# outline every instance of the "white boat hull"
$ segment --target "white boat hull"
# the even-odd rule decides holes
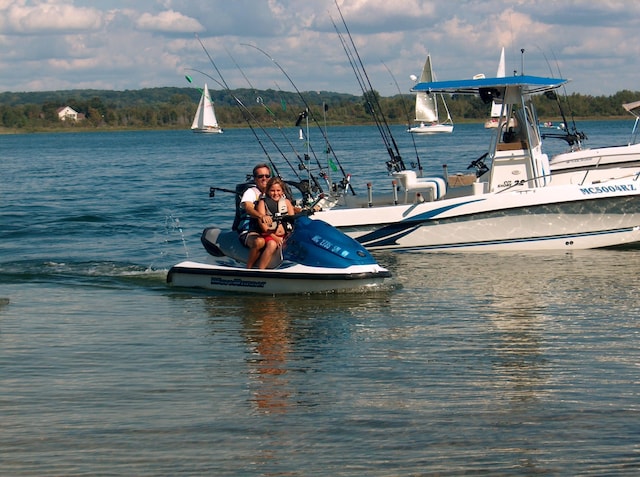
[[[550,171],[548,156],[544,153],[532,96],[556,89],[567,81],[563,79],[520,75],[506,77],[466,79],[416,84],[411,90],[417,93],[440,94],[478,94],[485,103],[498,97],[502,105],[500,122],[491,140],[487,153],[471,163],[476,169],[477,180],[469,185],[453,186],[449,180],[445,180],[446,188],[431,178],[417,178],[414,171],[398,171],[393,191],[394,204],[385,205],[370,198],[364,207],[350,206],[345,199],[314,215],[313,219],[321,219],[348,234],[370,250],[449,251],[575,250],[640,244],[640,172],[630,168],[604,169],[604,175],[594,175],[599,168],[592,166],[579,176],[572,172]]]
[[[528,250],[575,250],[628,245],[640,242],[640,181],[636,178],[588,186],[569,185],[481,194],[421,203],[362,208],[335,208],[316,213],[313,218],[322,219],[357,240],[369,250],[475,251]]]
[[[550,160],[550,167],[552,174],[584,171],[589,170],[590,172],[600,169],[605,169],[619,167],[632,167],[636,168],[640,167],[640,143],[628,145],[607,147],[591,149],[583,149],[562,153],[555,156]]]
[[[313,267],[297,264],[283,264],[277,269],[249,269],[230,258],[213,259],[208,263],[185,261],[177,264],[170,269],[166,281],[173,286],[221,291],[267,294],[271,295],[328,292],[347,290],[358,290],[381,285],[391,274],[379,265],[357,265],[342,269]]]
[[[414,134],[427,134],[448,133],[452,133],[454,126],[451,124],[423,124],[411,128],[407,131]]]
[[[218,134],[223,133],[223,130],[219,127],[210,127],[208,128],[195,128],[191,130],[195,133],[202,133],[207,134],[211,133]]]

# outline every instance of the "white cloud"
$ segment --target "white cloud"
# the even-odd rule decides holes
[[[109,89],[136,89],[149,86],[183,85],[184,68],[194,68],[215,73],[193,34],[197,32],[231,87],[245,87],[246,83],[234,60],[257,88],[273,88],[275,84],[292,89],[280,71],[262,54],[241,44],[253,44],[261,47],[282,65],[301,90],[328,90],[360,94],[358,84],[331,22],[332,18],[344,31],[333,0],[136,0],[101,0],[0,0],[0,90],[63,89],[90,87]],[[640,2],[568,0],[559,3],[548,0],[501,0],[438,2],[430,0],[406,0],[400,9],[390,0],[338,0],[348,26],[374,87],[385,96],[398,93],[386,67],[390,69],[405,92],[412,86],[407,75],[418,72],[428,51],[432,54],[439,79],[469,77],[479,72],[494,73],[501,46],[506,48],[508,70],[520,69],[523,63],[528,74],[549,75],[549,60],[560,64],[563,75],[573,79],[569,90],[598,95],[612,93],[624,89],[639,90],[635,65],[640,54],[640,44],[633,41],[640,25]]]
[[[38,35],[56,33],[61,33],[94,30],[102,26],[103,21],[101,11],[91,8],[77,7],[71,4],[51,2],[44,2],[33,5],[29,5],[24,2],[15,3],[10,2],[2,10],[2,19],[0,25],[0,32],[4,34],[25,34]]]
[[[197,20],[188,17],[172,10],[168,10],[155,15],[148,13],[143,13],[136,23],[137,27],[142,30],[171,33],[188,33],[201,32],[204,28]]]

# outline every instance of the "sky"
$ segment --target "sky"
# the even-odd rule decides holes
[[[350,42],[334,0],[0,0],[0,92],[45,91],[78,89],[133,90],[151,87],[189,86],[184,76],[188,74],[198,86],[207,81],[210,89],[245,88],[339,92],[360,95],[361,90],[334,23],[345,41]],[[481,72],[488,77],[496,75],[501,47],[505,48],[507,72],[568,78],[567,92],[608,96],[622,90],[640,91],[640,1],[630,0],[336,0],[373,88],[385,97],[408,92],[413,84],[410,75],[419,75],[426,57],[430,53],[437,80],[470,78]]]

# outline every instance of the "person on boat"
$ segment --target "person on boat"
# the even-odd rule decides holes
[[[241,243],[249,248],[249,256],[247,262],[247,268],[253,268],[266,244],[265,240],[261,235],[258,223],[262,223],[271,226],[272,222],[272,218],[259,213],[256,209],[256,206],[260,200],[262,194],[266,192],[266,186],[271,177],[271,171],[267,164],[262,163],[257,165],[253,169],[253,179],[255,185],[246,189],[240,200],[241,218],[238,224],[237,229]]]
[[[287,234],[291,231],[291,224],[282,221],[282,217],[288,215],[292,215],[296,212],[291,202],[285,195],[286,186],[283,180],[277,177],[270,179],[266,187],[266,194],[258,203],[256,208],[261,217],[258,223],[261,231],[261,236],[265,242],[264,249],[257,262],[257,268],[264,269],[268,267],[276,251],[282,247]]]

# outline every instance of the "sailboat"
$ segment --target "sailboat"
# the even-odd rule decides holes
[[[497,102],[493,99],[492,103],[490,115],[490,119],[485,122],[484,127],[488,129],[498,127],[499,119],[501,115],[502,107],[502,102]],[[505,77],[506,73],[505,60],[505,52],[503,47],[501,51],[501,54],[497,71],[496,76],[498,78]]]
[[[448,109],[443,95],[430,94],[423,92],[416,92],[415,119],[420,125],[409,128],[407,132],[418,134],[445,133],[451,133],[453,130],[453,122]],[[421,83],[430,82],[434,81],[434,77],[430,55],[428,55],[420,78]],[[440,96],[443,105],[446,111],[446,120],[442,122],[439,120],[437,96]]]
[[[223,133],[222,129],[219,125],[216,118],[213,102],[210,97],[207,84],[205,84],[204,88],[191,128],[192,131],[198,133]]]

